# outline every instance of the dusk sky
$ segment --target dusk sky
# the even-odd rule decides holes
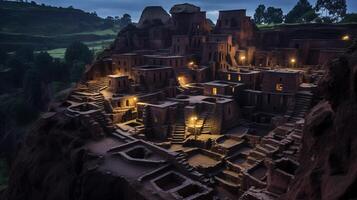
[[[37,3],[43,3],[51,5],[66,7],[71,6],[90,12],[96,11],[100,17],[113,16],[120,16],[126,13],[130,14],[135,22],[136,20],[137,22],[144,7],[152,5],[159,5],[168,11],[175,4],[188,2],[200,6],[202,10],[207,11],[207,17],[216,22],[218,14],[218,10],[241,9],[247,9],[247,13],[250,17],[254,15],[254,11],[259,4],[264,4],[268,7],[269,6],[279,7],[282,8],[285,14],[296,4],[297,0],[194,0],[190,1],[172,0],[153,0],[149,1],[145,0],[36,0]],[[348,12],[357,12],[357,0],[347,0],[348,8]],[[314,5],[317,0],[310,0],[310,3]]]

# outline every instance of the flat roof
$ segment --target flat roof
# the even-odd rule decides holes
[[[113,78],[122,78],[127,77],[129,76],[117,75],[109,75],[106,77]]]
[[[245,13],[246,9],[234,9],[232,10],[221,10],[218,12],[238,12],[236,11],[240,12],[244,11]]]
[[[301,70],[289,69],[270,69],[272,70],[267,70],[262,72],[275,73],[281,73],[294,74],[302,72]]]
[[[171,55],[164,55],[156,54],[154,55],[144,55],[144,57],[153,58],[160,58],[164,59],[177,58],[183,58],[186,56]]]
[[[144,65],[140,66],[135,66],[134,68],[137,70],[143,70],[148,71],[152,70],[165,69],[171,69],[173,68],[169,66],[153,65]]]
[[[220,86],[240,86],[245,84],[243,83],[239,83],[227,81],[220,80],[216,80],[214,81],[203,83],[205,85]]]
[[[228,73],[241,74],[258,74],[262,72],[260,71],[252,70],[254,71],[247,71],[243,72],[233,71],[224,72],[224,73]]]
[[[140,102],[136,104],[139,104],[146,105],[154,107],[163,108],[173,106],[178,104],[178,102],[170,101],[159,101],[154,103],[150,103]]]
[[[192,96],[190,95],[179,95],[174,98],[169,98],[170,100],[182,102],[189,102],[189,104],[206,103],[212,104],[219,103],[224,103],[231,102],[234,100],[228,98],[211,96],[197,95]]]

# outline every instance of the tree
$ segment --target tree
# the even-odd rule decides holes
[[[34,50],[31,48],[25,47],[23,47],[16,50],[15,55],[16,59],[17,59],[22,62],[26,63],[27,62],[32,62],[34,59]]]
[[[316,4],[315,9],[323,15],[323,18],[329,18],[334,22],[340,21],[346,14],[347,10],[346,0],[317,0]]]
[[[283,21],[283,12],[281,8],[269,7],[268,6],[265,16],[265,22],[269,24],[274,23],[274,24],[278,23],[282,23]]]
[[[357,23],[357,13],[349,13],[351,14],[346,14],[342,20],[341,23]]]
[[[26,100],[29,104],[38,108],[40,108],[43,106],[42,97],[42,83],[41,76],[37,68],[32,68],[27,71],[25,76],[23,86],[24,84],[24,95]]]
[[[286,15],[285,20],[286,23],[294,23],[309,22],[313,20],[317,17],[317,15],[311,4],[307,1],[309,0],[299,0],[298,2],[290,12]]]
[[[257,24],[262,24],[265,20],[265,5],[261,4],[262,5],[259,5],[255,11],[254,18],[254,22]]]
[[[66,50],[65,55],[65,59],[66,63],[71,64],[75,61],[81,61],[86,64],[88,64],[92,62],[93,58],[93,54],[86,45],[80,42],[73,42]]]
[[[80,61],[75,61],[77,62],[74,62],[71,68],[70,75],[70,80],[73,82],[77,82],[82,78],[84,70],[85,70],[85,63],[84,63]]]
[[[15,57],[11,57],[5,65],[11,69],[11,73],[9,74],[9,78],[10,78],[15,87],[21,87],[22,85],[23,79],[27,68],[26,64],[22,62],[18,59]]]
[[[35,67],[40,75],[41,79],[42,80],[47,83],[51,82],[52,81],[54,76],[55,76],[53,72],[53,58],[46,52],[42,52],[35,56]]]
[[[123,28],[132,23],[131,16],[129,14],[125,14],[120,18],[118,23],[121,28]]]

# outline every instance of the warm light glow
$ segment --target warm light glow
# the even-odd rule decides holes
[[[279,84],[281,83],[277,84],[276,85],[276,90],[279,91],[283,91],[283,84]]]
[[[212,91],[213,95],[217,95],[217,88],[212,88]]]
[[[240,59],[242,61],[243,61],[247,58],[245,56],[241,56]]]
[[[198,117],[194,116],[189,119],[193,122],[197,120],[197,118]]]
[[[189,66],[193,66],[195,63],[192,61],[188,63]]]
[[[231,80],[231,74],[228,74],[227,76],[227,80]]]
[[[137,97],[134,97],[133,100],[136,101],[137,101]]]
[[[297,59],[293,58],[289,61],[294,64],[295,62],[296,64],[296,60]]]
[[[181,86],[185,86],[187,84],[185,80],[185,77],[181,76],[179,76],[178,79],[179,83]]]
[[[241,75],[238,75],[238,81],[241,81]]]
[[[350,40],[350,36],[348,35],[344,35],[342,38],[342,40],[346,41]]]

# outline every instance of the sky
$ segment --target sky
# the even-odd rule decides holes
[[[207,12],[207,17],[216,22],[219,10],[246,9],[248,16],[253,16],[256,8],[259,4],[265,4],[267,7],[272,6],[282,8],[285,14],[292,9],[298,0],[185,0],[187,1],[181,0],[34,0],[38,3],[44,3],[48,5],[67,7],[70,6],[90,12],[96,12],[100,17],[115,16],[121,16],[125,13],[131,14],[133,21],[138,21],[142,11],[146,6],[161,6],[168,12],[173,5],[181,3],[190,3],[199,6],[202,10]],[[357,12],[357,0],[347,0],[348,12]],[[313,6],[317,0],[309,0]]]

